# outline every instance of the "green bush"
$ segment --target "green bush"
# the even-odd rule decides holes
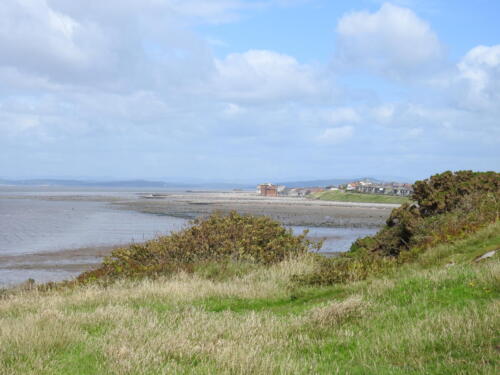
[[[470,233],[483,226],[498,220],[500,208],[500,174],[493,172],[481,172],[461,171],[453,173],[448,171],[425,180],[415,182],[412,199],[417,203],[403,205],[393,211],[388,219],[385,227],[374,236],[356,241],[352,247],[353,252],[361,248],[371,252],[375,252],[385,256],[397,256],[403,251],[416,247],[426,247]]]
[[[431,178],[421,181],[417,181],[414,185],[414,192],[412,199],[418,202],[418,208],[421,215],[425,217],[448,212],[460,207],[463,203],[465,198],[472,195],[482,195],[486,193],[492,193],[498,196],[500,189],[500,174],[495,172],[483,172],[463,171],[453,172],[448,171],[432,176]]]
[[[163,275],[183,270],[193,273],[208,264],[234,262],[242,262],[265,265],[279,262],[290,256],[306,253],[312,250],[319,250],[321,244],[313,243],[306,238],[307,231],[297,236],[293,235],[292,230],[285,228],[282,224],[267,217],[259,217],[240,215],[234,211],[226,215],[215,213],[207,218],[195,220],[190,227],[169,236],[162,236],[141,244],[134,244],[128,247],[118,249],[112,252],[111,256],[106,258],[100,268],[85,273],[79,276],[78,281],[84,282],[96,279],[107,279],[121,277],[137,277]]]

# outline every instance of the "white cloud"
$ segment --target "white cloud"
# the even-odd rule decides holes
[[[349,13],[342,17],[337,25],[338,41],[336,55],[336,62],[349,68],[355,68],[364,69],[396,79],[410,79],[416,74],[421,74],[433,69],[441,60],[444,54],[442,45],[428,23],[418,17],[412,10],[387,3],[384,3],[379,10],[373,13],[365,11]]]
[[[351,123],[360,123],[361,118],[357,112],[353,108],[347,107],[341,107],[330,111],[326,117],[326,121],[332,124]]]
[[[500,45],[492,46],[478,46],[470,50],[461,60],[458,64],[458,73],[457,82],[462,88],[455,91],[459,94],[461,103],[466,107],[473,109],[486,109],[500,110]]]
[[[3,0],[0,5],[0,76],[10,81],[10,89],[31,87],[46,90],[95,90],[128,94],[132,91],[152,91],[177,97],[184,95],[210,95],[229,102],[240,100],[259,101],[287,99],[291,100],[318,95],[325,91],[325,78],[319,79],[316,69],[300,63],[293,57],[271,51],[253,50],[243,53],[235,53],[219,60],[214,59],[208,40],[199,36],[188,26],[192,22],[217,22],[232,17],[233,12],[250,7],[249,3],[237,0],[135,0],[79,1],[47,0]]]
[[[161,87],[174,90],[173,86],[206,78],[215,67],[208,43],[189,28],[190,23],[216,22],[231,17],[231,13],[244,6],[240,1],[218,0],[207,2],[199,0],[130,0],[84,1],[40,0],[1,0],[0,8],[0,68],[8,68],[64,85],[93,87],[101,90],[120,91],[157,89]]]
[[[386,104],[373,108],[371,111],[376,121],[380,123],[389,123],[392,119],[394,115],[395,111],[395,106],[392,104]]]
[[[0,25],[0,47],[2,51],[0,55],[0,65],[10,65],[35,71],[41,65],[56,65],[59,69],[65,65],[71,65],[75,67],[80,67],[88,62],[90,51],[85,49],[83,45],[77,41],[82,29],[81,25],[74,19],[51,8],[45,0],[35,1],[25,1],[5,0],[0,3],[1,20]]]
[[[353,137],[354,132],[354,128],[351,126],[341,126],[343,127],[329,128],[325,129],[321,135],[317,138],[321,142],[331,144],[338,144],[343,142]]]
[[[325,93],[325,77],[322,81],[315,70],[311,66],[300,64],[294,57],[267,50],[251,50],[244,53],[237,53],[229,54],[224,60],[216,60],[217,74],[213,82],[215,89],[223,98],[246,101],[291,100],[317,96]]]
[[[140,14],[153,14],[160,18],[164,18],[173,15],[178,19],[178,22],[185,22],[190,19],[194,19],[198,22],[205,23],[218,23],[231,21],[238,18],[238,12],[249,7],[245,1],[237,0],[212,0],[208,1],[204,0],[108,0],[104,1],[96,0],[77,1],[57,0],[48,0],[53,7],[73,16],[96,20],[105,19],[111,19],[116,22],[119,19],[131,19],[128,17]]]

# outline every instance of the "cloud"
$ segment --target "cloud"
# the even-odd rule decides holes
[[[217,74],[212,81],[213,89],[225,99],[231,100],[248,101],[294,100],[302,100],[308,97],[317,97],[326,93],[325,77],[320,78],[319,74],[311,66],[300,64],[294,57],[267,50],[252,50],[242,53],[233,53],[221,60],[216,60]]]
[[[500,111],[500,45],[492,46],[478,46],[470,50],[460,61],[457,65],[458,71],[458,75],[455,83],[462,87],[454,92],[459,93],[459,100],[461,104],[467,108],[474,109],[491,110]]]
[[[336,64],[351,69],[357,69],[366,70],[395,79],[411,79],[415,74],[421,75],[433,70],[437,64],[441,63],[444,55],[444,50],[437,36],[432,30],[429,24],[417,16],[412,10],[387,3],[384,3],[379,10],[373,13],[365,11],[348,13],[341,18],[336,28],[338,36],[336,54]]]
[[[0,29],[0,47],[2,51],[0,55],[0,65],[14,66],[19,69],[34,71],[45,74],[49,73],[47,67],[53,70],[64,69],[70,65],[73,69],[78,69],[90,63],[92,49],[87,49],[86,43],[81,43],[81,35],[85,32],[79,22],[71,17],[51,8],[45,0],[37,1],[23,1],[5,0],[0,3],[1,24]],[[89,32],[86,37],[90,44],[99,45],[98,41]]]
[[[230,118],[236,117],[245,113],[245,109],[243,108],[239,105],[232,103],[228,103],[223,110],[223,115],[224,115]]]
[[[208,42],[192,31],[191,24],[210,23],[231,18],[231,14],[245,5],[241,1],[217,0],[208,2],[197,0],[133,0],[123,1],[113,0],[103,1],[19,0],[3,0],[0,4],[0,67],[13,69],[54,83],[112,91],[158,89],[201,80],[208,76],[214,68],[214,62]]]
[[[354,128],[351,126],[341,126],[343,127],[329,128],[325,129],[322,134],[317,139],[321,142],[329,144],[337,144],[342,143],[349,139],[353,137],[354,132]]]
[[[394,115],[395,111],[395,107],[393,104],[389,103],[384,105],[383,105],[372,108],[371,113],[372,113],[375,120],[380,123],[387,123],[391,121]]]
[[[178,23],[194,22],[201,23],[210,23],[230,22],[239,18],[239,11],[253,7],[243,0],[212,0],[208,1],[204,0],[108,0],[104,2],[97,0],[78,1],[56,0],[43,0],[49,2],[51,6],[75,17],[83,17],[86,19],[98,20],[107,19],[116,22],[120,19],[127,19],[131,21],[130,17],[138,14],[145,15],[155,15],[159,19],[172,16],[176,17]]]
[[[331,124],[348,123],[359,123],[361,119],[357,111],[352,108],[348,107],[340,107],[329,111],[329,112],[326,118],[327,122]]]

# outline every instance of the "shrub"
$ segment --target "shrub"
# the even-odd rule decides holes
[[[353,251],[362,248],[370,252],[376,252],[386,256],[398,256],[401,251],[416,247],[426,247],[455,238],[458,238],[498,219],[500,208],[500,174],[493,172],[482,172],[460,171],[455,173],[449,172],[435,175],[428,179],[415,182],[414,187],[415,191],[412,198],[416,203],[412,204],[405,204],[393,211],[387,221],[386,226],[374,236],[358,240],[352,246]]]
[[[266,265],[279,262],[288,257],[305,253],[314,250],[319,250],[321,244],[313,243],[306,238],[307,231],[297,236],[293,235],[292,230],[285,228],[282,224],[267,217],[253,217],[232,212],[227,215],[215,213],[205,219],[196,219],[190,227],[169,236],[162,236],[141,244],[134,244],[128,247],[118,249],[112,252],[111,256],[106,258],[100,268],[85,273],[79,276],[78,281],[83,282],[103,278],[155,276],[162,274],[168,274],[182,270],[189,272],[193,272],[209,262],[213,264],[217,262],[224,265],[229,261],[246,262]]]
[[[482,172],[462,171],[454,172],[447,171],[433,176],[428,179],[421,181],[417,181],[414,185],[414,193],[411,198],[418,202],[418,209],[422,217],[426,217],[451,211],[461,206],[465,198],[472,195],[483,195],[486,193],[492,193],[498,196],[500,189],[500,174],[495,172]]]

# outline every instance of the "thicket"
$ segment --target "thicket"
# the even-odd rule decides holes
[[[393,210],[385,225],[377,234],[357,240],[351,247],[350,251],[337,258],[331,259],[319,259],[317,271],[300,280],[304,282],[315,284],[329,284],[363,279],[372,274],[387,271],[398,264],[410,261],[421,252],[433,245],[458,239],[498,220],[500,209],[500,174],[495,172],[448,171],[415,183],[411,202]]]
[[[86,282],[98,279],[108,280],[123,277],[137,277],[165,275],[181,271],[191,272],[204,265],[207,271],[215,264],[221,267],[225,264],[231,263],[258,264],[267,265],[280,262],[287,258],[319,249],[321,245],[307,239],[307,230],[300,235],[294,235],[291,230],[268,217],[241,215],[235,212],[229,214],[215,213],[208,217],[194,220],[191,226],[179,232],[166,236],[161,236],[149,241],[114,250],[98,269],[84,273],[78,277],[77,282]]]

